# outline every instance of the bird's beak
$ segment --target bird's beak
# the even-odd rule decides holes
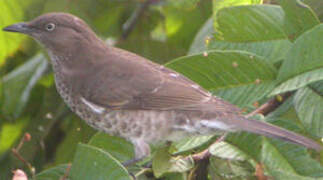
[[[13,32],[17,32],[27,34],[31,31],[31,29],[28,25],[27,23],[18,23],[16,24],[15,24],[8,26],[4,28],[3,27],[3,31]]]

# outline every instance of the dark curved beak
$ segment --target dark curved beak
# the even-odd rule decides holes
[[[27,34],[29,33],[31,29],[29,27],[27,23],[18,23],[16,24],[15,24],[8,26],[4,28],[3,27],[3,31],[13,32],[17,32]]]

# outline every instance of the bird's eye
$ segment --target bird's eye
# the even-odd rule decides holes
[[[48,24],[47,24],[45,28],[46,28],[47,31],[53,31],[55,28],[55,24],[54,23],[50,23]]]

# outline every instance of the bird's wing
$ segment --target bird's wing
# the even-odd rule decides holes
[[[218,104],[217,109],[231,109],[235,111],[239,111],[235,107],[211,95],[211,94],[195,83],[182,75],[172,70],[157,64],[151,62],[137,55],[119,49],[115,49],[108,55],[109,59],[102,64],[97,68],[102,70],[91,75],[86,84],[91,86],[91,88],[84,88],[83,96],[89,101],[97,105],[113,109],[149,110],[171,110],[175,109],[182,110],[201,110],[206,104]]]

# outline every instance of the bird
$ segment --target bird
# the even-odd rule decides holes
[[[197,135],[245,131],[283,140],[319,151],[323,149],[321,145],[313,140],[293,132],[265,122],[248,118],[242,114],[240,109],[234,105],[212,94],[196,83],[179,73],[162,65],[153,62],[143,57],[128,51],[109,46],[95,34],[93,30],[81,19],[71,14],[59,12],[53,12],[39,16],[28,22],[17,23],[3,28],[4,31],[22,33],[30,36],[40,43],[49,55],[54,74],[57,91],[69,108],[88,124],[98,130],[115,136],[119,136],[127,139],[134,145],[135,153],[135,159],[142,159],[150,154],[149,144],[170,141],[176,141],[184,137]]]

